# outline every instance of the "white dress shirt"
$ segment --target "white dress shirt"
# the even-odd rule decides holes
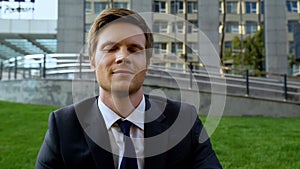
[[[137,157],[138,168],[143,169],[144,167],[144,139],[143,141],[144,135],[144,124],[145,104],[145,100],[144,95],[142,99],[142,100],[135,110],[125,119],[122,118],[103,103],[99,97],[98,102],[98,106],[103,117],[108,131],[109,136],[112,149],[112,153],[114,154],[114,161],[115,167],[119,169],[121,164],[123,153],[124,155],[124,147],[123,134],[118,126],[116,122],[120,119],[125,120],[127,120],[133,123],[133,124],[130,130],[130,136],[134,144]]]

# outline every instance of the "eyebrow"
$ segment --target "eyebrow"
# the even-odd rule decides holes
[[[140,49],[144,49],[145,47],[141,45],[136,43],[133,43],[128,46],[133,47],[135,47]]]
[[[113,46],[117,44],[117,43],[112,41],[108,41],[104,43],[100,46],[100,49],[102,49],[107,46]]]
[[[114,46],[118,44],[118,42],[108,41],[104,43],[100,46],[100,49],[102,49],[106,47],[107,46]],[[139,44],[139,43],[132,42],[134,43],[132,43],[127,46],[139,48],[139,49],[143,49],[146,48],[142,45]]]

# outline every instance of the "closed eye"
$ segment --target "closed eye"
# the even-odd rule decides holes
[[[119,49],[118,48],[117,46],[108,46],[102,49],[102,50],[106,52],[113,52]]]
[[[117,43],[110,41],[106,42],[101,45],[101,50],[105,52],[112,52],[118,49]]]
[[[130,45],[132,46],[128,47],[128,51],[131,53],[142,53],[144,51],[144,47],[143,47],[139,45]]]

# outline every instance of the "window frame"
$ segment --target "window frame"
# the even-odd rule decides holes
[[[124,8],[128,9],[128,3],[126,2],[114,2],[114,8]],[[121,6],[118,6],[119,5]]]
[[[246,34],[253,34],[258,31],[258,26],[257,22],[253,21],[246,21],[245,25],[246,29]]]
[[[239,33],[239,23],[237,22],[228,21],[230,22],[226,22],[226,24],[225,29],[226,27],[225,32],[228,33]]]
[[[196,20],[192,21],[189,21],[187,27],[188,25],[187,29],[187,33],[198,33],[198,28],[197,24],[198,26],[198,21]]]
[[[184,22],[183,21],[180,21],[176,22],[172,22],[172,33],[184,33]]]
[[[166,54],[167,52],[167,43],[155,42],[154,43],[154,53],[157,54]]]
[[[257,13],[257,3],[256,2],[248,1],[249,2],[245,2],[246,12],[248,14],[253,14]]]
[[[154,21],[153,28],[153,32],[160,33],[167,33],[168,31],[168,22],[164,21],[156,21],[155,23]]]
[[[294,25],[298,23],[298,20],[288,20],[287,25],[288,29],[288,33],[290,33],[294,32]]]
[[[105,9],[109,8],[109,3],[107,2],[94,2],[94,11],[95,13],[99,13]],[[97,6],[99,6],[99,11],[97,11]]]
[[[171,53],[172,53],[179,54],[177,53],[183,54],[183,43],[181,42],[172,42],[171,47]]]
[[[171,1],[170,6],[170,12],[171,14],[184,13],[183,1],[173,1],[175,0]]]
[[[154,12],[162,13],[166,13],[166,2],[164,1],[154,1]],[[158,10],[156,10],[156,7],[158,7]]]
[[[87,13],[91,13],[92,11],[92,6],[91,2],[85,1],[85,12]]]
[[[297,13],[298,11],[298,2],[296,1],[291,0],[287,0],[286,3],[287,11],[291,13]]]
[[[193,1],[189,1],[188,3],[187,1],[187,12],[190,13],[198,13],[198,2]]]
[[[237,14],[238,10],[238,7],[237,2],[233,1],[228,1],[230,2],[226,2],[226,10],[228,14]]]

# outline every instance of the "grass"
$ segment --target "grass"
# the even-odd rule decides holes
[[[224,168],[233,169],[293,169],[300,168],[300,118],[278,118],[256,117],[223,117],[218,127],[211,137],[213,144],[215,150]]]
[[[44,137],[45,133],[47,129],[47,124],[49,113],[57,108],[54,107],[44,106],[23,104],[0,101],[0,163],[1,169],[29,169],[34,168],[35,162],[36,157]]]
[[[224,169],[291,169],[300,168],[300,118],[277,118],[255,117],[223,117],[218,127],[211,138],[214,148],[222,164]],[[47,128],[47,124],[49,113],[57,108],[56,107],[33,105],[15,103],[0,101],[0,169],[27,169],[34,168],[36,157],[43,140]],[[205,116],[200,118],[205,120]]]

